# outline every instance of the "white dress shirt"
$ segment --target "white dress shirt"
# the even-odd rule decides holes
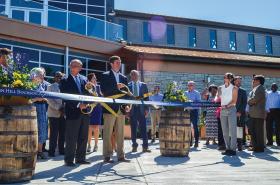
[[[119,72],[115,72],[113,69],[112,71],[115,77],[117,83],[119,83],[120,79],[119,81]]]

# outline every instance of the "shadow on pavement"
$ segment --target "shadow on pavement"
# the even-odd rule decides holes
[[[241,162],[241,161],[238,155],[234,156],[225,156],[222,158],[224,161],[224,163],[226,163],[233,167],[240,167],[245,165],[245,163]]]
[[[157,164],[158,165],[176,165],[186,163],[188,161],[189,161],[190,158],[188,157],[168,157],[162,156],[158,156],[154,158],[154,160]]]

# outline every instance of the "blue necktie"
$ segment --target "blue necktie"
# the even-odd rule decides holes
[[[75,76],[75,81],[80,93],[81,93],[81,84],[78,76],[79,75]]]

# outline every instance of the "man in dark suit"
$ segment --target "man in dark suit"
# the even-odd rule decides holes
[[[130,113],[131,127],[132,147],[132,152],[137,152],[137,149],[138,145],[136,141],[137,137],[137,130],[138,126],[139,126],[143,142],[143,152],[151,152],[148,148],[148,140],[146,124],[146,117],[148,113],[148,107],[143,105],[133,105],[131,110]],[[148,89],[146,83],[140,82],[139,79],[139,72],[135,70],[132,70],[130,74],[132,82],[129,82],[128,86],[131,92],[133,92],[134,97],[144,97],[144,94],[148,93]],[[148,100],[147,96],[144,100]]]
[[[250,95],[248,99],[249,110],[250,122],[252,138],[252,148],[249,148],[250,151],[259,152],[264,152],[264,121],[266,114],[265,110],[266,96],[265,88],[263,86],[265,81],[264,76],[260,75],[256,75],[253,79],[253,89],[250,93]]]
[[[117,153],[118,161],[123,162],[130,162],[125,157],[123,148],[124,144],[124,134],[125,116],[122,110],[121,110],[124,106],[127,111],[129,106],[125,106],[117,104],[108,104],[111,109],[118,115],[117,117],[109,112],[107,109],[103,109],[104,126],[103,129],[103,152],[104,162],[109,163],[115,162],[109,158],[111,158],[113,153],[112,149],[111,136],[114,128],[117,144]],[[121,89],[128,84],[127,78],[122,74],[120,73],[121,65],[121,61],[120,57],[116,56],[112,56],[109,60],[111,66],[111,70],[106,72],[102,74],[100,82],[101,91],[105,97],[114,95],[118,94],[122,94]]]
[[[89,115],[82,114],[81,110],[86,108],[86,104],[81,102],[73,101],[66,100],[65,103],[66,127],[65,134],[65,144],[66,142],[64,162],[66,166],[76,166],[73,162],[75,157],[76,164],[89,164],[89,162],[85,160],[88,135]],[[79,74],[82,68],[82,63],[79,59],[75,59],[70,62],[70,75],[62,79],[60,83],[60,90],[62,93],[66,93],[82,95],[88,94],[89,93],[85,90],[85,86],[87,82],[87,78],[84,76]]]
[[[240,151],[242,151],[242,146],[245,141],[246,143],[245,132],[245,126],[246,112],[247,98],[247,94],[245,90],[241,87],[242,77],[240,76],[236,76],[234,79],[234,83],[238,88],[238,96],[236,104],[237,114],[237,125],[238,127],[242,127],[242,130],[243,134],[242,138],[237,138],[237,143],[239,152]]]

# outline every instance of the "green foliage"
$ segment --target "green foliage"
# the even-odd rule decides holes
[[[176,82],[171,82],[173,83],[168,84],[167,89],[165,93],[165,97],[164,101],[167,102],[187,102],[188,100],[188,99],[185,95],[183,90],[179,89],[179,88]]]

